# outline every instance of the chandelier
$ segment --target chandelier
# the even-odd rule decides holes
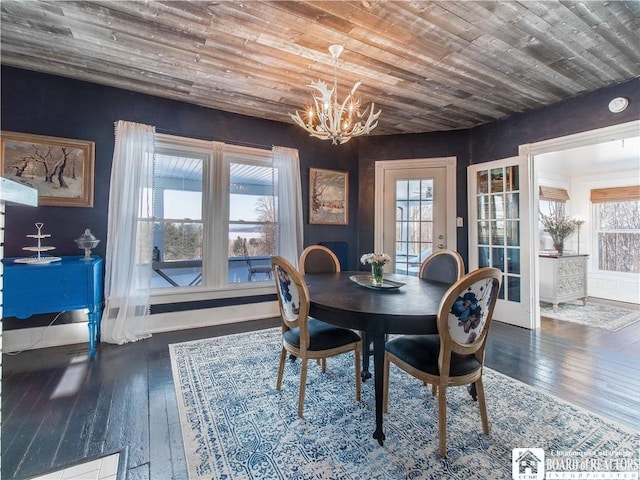
[[[329,89],[327,83],[320,80],[307,85],[321,94],[312,93],[314,106],[307,108],[304,121],[298,111],[290,115],[295,122],[312,136],[324,140],[332,140],[333,144],[344,144],[354,137],[370,133],[378,124],[377,120],[381,113],[381,109],[375,114],[373,102],[361,113],[360,108],[360,99],[354,94],[361,83],[360,79],[356,82],[343,102],[339,104],[337,90],[337,71],[338,59],[343,50],[342,45],[333,45],[328,48],[334,63],[333,88]]]

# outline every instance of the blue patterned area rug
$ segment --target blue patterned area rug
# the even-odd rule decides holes
[[[562,303],[558,304],[557,311],[554,312],[552,304],[540,302],[540,315],[547,318],[571,322],[612,331],[616,331],[640,321],[640,306],[631,307],[627,309],[599,302],[589,299],[584,306],[581,300]]]
[[[309,362],[304,419],[296,417],[300,361],[287,362],[282,391],[275,390],[280,345],[280,328],[267,330],[170,345],[170,349],[186,457],[190,479],[264,480],[271,479],[293,480],[314,479],[356,480],[445,479],[512,479],[512,448],[540,448],[549,453],[576,452],[590,459],[606,458],[615,451],[636,462],[640,440],[639,433],[610,422],[491,370],[485,371],[485,386],[491,431],[489,436],[483,436],[478,408],[463,387],[448,389],[448,459],[441,459],[438,454],[437,403],[430,388],[391,366],[389,410],[384,419],[386,439],[383,448],[371,437],[375,426],[375,409],[372,380],[363,384],[362,403],[355,402],[353,378],[353,356],[346,354],[328,360],[326,375],[315,362]]]

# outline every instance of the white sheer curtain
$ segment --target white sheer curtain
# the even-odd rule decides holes
[[[297,149],[276,146],[272,148],[274,165],[278,170],[278,191],[279,255],[284,257],[297,267],[299,255],[301,254],[303,242],[303,213],[300,173],[299,158]]]
[[[149,337],[147,322],[149,307],[152,243],[149,239],[152,229],[154,141],[155,127],[124,121],[117,121],[115,131],[115,140],[110,189],[105,267],[105,306],[102,323],[101,339],[109,343],[122,344]]]

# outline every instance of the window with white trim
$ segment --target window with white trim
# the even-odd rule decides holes
[[[629,201],[620,201],[595,203],[596,229],[596,252],[598,269],[603,271],[633,273],[640,273],[640,201],[633,200]]]
[[[150,240],[153,244],[152,288],[156,290],[167,289],[224,289],[243,284],[243,288],[258,287],[272,281],[270,267],[270,256],[278,253],[277,189],[278,171],[273,165],[272,152],[267,150],[157,134],[154,176],[153,228]]]

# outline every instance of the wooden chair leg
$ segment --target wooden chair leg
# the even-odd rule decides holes
[[[383,412],[388,414],[388,398],[389,382],[390,366],[390,362],[385,352],[384,373],[383,396]]]
[[[321,369],[322,373],[326,373],[326,358],[322,358],[324,359],[321,359]]]
[[[361,364],[360,360],[361,356],[360,348],[359,346],[354,350],[355,368],[355,373],[356,395],[356,401],[361,401]]]
[[[438,388],[436,384],[433,384],[432,387],[432,396],[436,397],[438,390]]]
[[[298,409],[298,416],[303,418],[304,400],[306,388],[307,370],[307,358],[302,359],[300,382],[299,392]]]
[[[284,366],[286,357],[286,351],[284,347],[283,347],[281,351],[279,366],[278,370],[277,383],[276,388],[278,391],[281,390],[282,383],[283,377]]]
[[[445,458],[447,453],[446,442],[446,432],[447,428],[446,411],[447,407],[446,398],[446,386],[442,385],[439,385],[438,398],[438,413],[439,435],[439,453],[441,457]]]
[[[481,377],[475,382],[478,399],[478,403],[480,410],[483,431],[485,435],[489,435],[489,429],[488,416],[486,408],[485,398],[483,385]]]

